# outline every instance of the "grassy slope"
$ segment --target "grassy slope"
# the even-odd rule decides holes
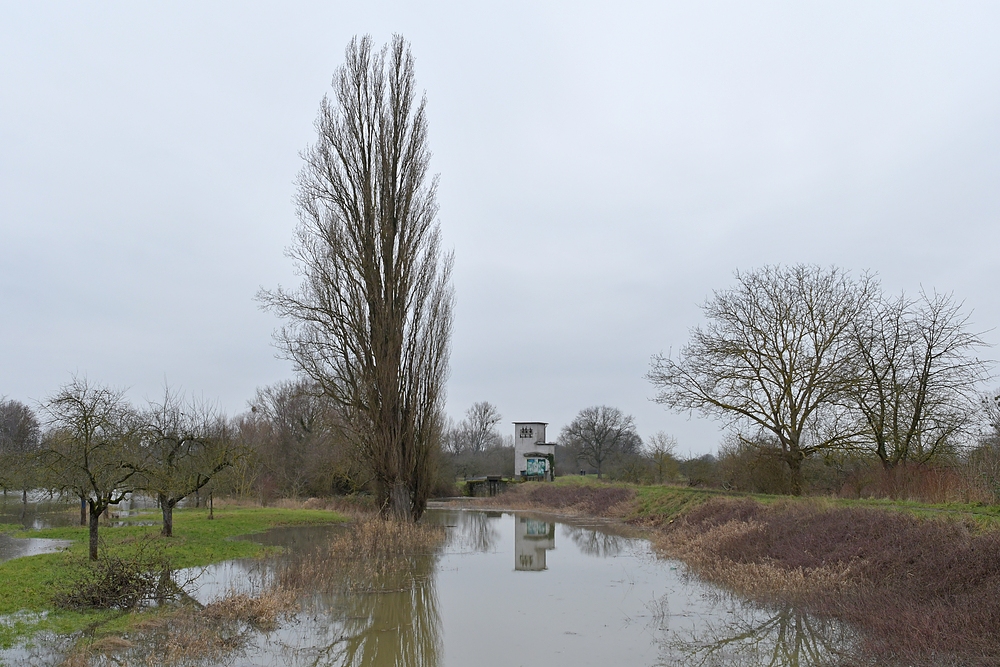
[[[1000,529],[1000,506],[956,503],[936,504],[911,501],[880,499],[851,499],[824,497],[797,497],[731,492],[720,490],[658,485],[648,486],[620,483],[600,482],[593,477],[566,476],[555,480],[555,486],[618,487],[633,490],[635,497],[629,505],[625,519],[640,524],[662,525],[713,498],[751,498],[764,504],[779,502],[800,502],[825,506],[851,508],[860,507],[890,511],[899,511],[925,518],[952,518],[976,525],[983,529]],[[526,490],[531,489],[532,484],[526,484],[522,486]]]
[[[257,557],[265,553],[268,548],[250,541],[230,539],[235,536],[262,532],[277,525],[332,523],[346,519],[341,515],[325,510],[262,508],[216,509],[214,520],[208,520],[204,509],[174,510],[174,538],[159,537],[159,526],[101,527],[101,549],[116,549],[142,538],[151,539],[155,549],[162,549],[175,568],[202,566],[229,559]],[[89,534],[87,527],[67,527],[33,531],[7,531],[13,536],[72,540],[72,544],[65,552],[20,558],[0,563],[0,616],[24,612],[37,612],[12,623],[0,624],[0,647],[9,647],[16,637],[42,630],[67,633],[98,624],[111,624],[106,630],[131,621],[114,612],[94,612],[80,613],[53,610],[52,601],[54,594],[71,579],[72,573],[86,557]],[[150,513],[149,520],[157,521],[158,513]]]

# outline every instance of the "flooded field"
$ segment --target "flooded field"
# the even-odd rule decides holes
[[[408,559],[401,571],[371,575],[371,581],[354,579],[350,586],[317,587],[299,596],[298,604],[273,627],[263,629],[246,623],[225,629],[234,636],[232,651],[183,662],[192,665],[432,666],[689,665],[780,665],[801,667],[832,664],[854,644],[850,632],[788,609],[763,609],[746,603],[684,574],[683,565],[655,558],[647,541],[604,524],[564,523],[539,515],[436,509],[428,512],[425,521],[445,527],[443,543],[431,553]],[[294,557],[307,562],[331,537],[352,527],[321,526],[277,529],[251,539],[288,546],[288,554],[270,561],[232,561],[176,574],[193,597],[205,605],[235,592],[256,593],[280,579],[281,565]],[[163,637],[128,637],[132,647],[105,664],[157,664]],[[46,648],[0,652],[7,664],[56,664],[60,656],[55,642]]]

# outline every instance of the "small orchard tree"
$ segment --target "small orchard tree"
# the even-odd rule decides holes
[[[124,397],[124,390],[93,384],[85,378],[75,378],[43,405],[50,430],[41,457],[50,487],[70,491],[89,505],[89,557],[96,561],[98,553],[98,524],[100,515],[112,504],[117,504],[140,485],[142,460],[140,440],[141,424],[138,415]]]
[[[571,423],[563,428],[560,435],[560,444],[577,451],[577,458],[588,463],[596,468],[599,480],[602,476],[602,470],[606,462],[616,456],[638,452],[643,442],[636,431],[633,417],[625,414],[617,408],[605,406],[595,406],[581,410]]]
[[[142,469],[145,490],[155,495],[161,508],[162,520],[161,535],[168,537],[172,536],[173,510],[180,501],[207,486],[221,472],[233,464],[234,448],[226,421],[208,406],[192,402],[185,404],[181,398],[167,390],[161,403],[152,403],[143,416],[142,455]]]

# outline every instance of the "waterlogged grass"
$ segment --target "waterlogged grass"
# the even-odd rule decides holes
[[[138,619],[150,614],[128,614],[112,611],[71,612],[54,608],[53,600],[57,592],[69,586],[74,574],[87,557],[89,534],[87,527],[66,527],[26,531],[15,525],[11,536],[70,540],[72,545],[64,552],[20,558],[0,563],[0,648],[9,648],[18,641],[41,631],[69,634],[86,629],[100,628],[101,633],[120,632]],[[263,532],[275,526],[317,524],[345,521],[344,515],[324,510],[234,507],[215,510],[215,520],[210,520],[204,509],[181,509],[174,512],[174,537],[166,538],[159,536],[160,525],[100,527],[101,550],[126,549],[140,540],[149,540],[153,548],[162,552],[174,568],[196,567],[230,559],[259,557],[275,549],[247,540],[231,539],[237,536]],[[158,512],[152,512],[137,519],[157,521],[160,517]]]

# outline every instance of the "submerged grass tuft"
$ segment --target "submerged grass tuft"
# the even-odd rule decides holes
[[[303,554],[287,559],[276,578],[278,586],[287,590],[337,592],[344,590],[383,590],[389,588],[405,588],[412,585],[413,572],[426,570],[419,566],[432,557],[445,538],[444,528],[439,526],[369,517],[359,521],[343,532],[332,537],[328,544],[316,552]]]

